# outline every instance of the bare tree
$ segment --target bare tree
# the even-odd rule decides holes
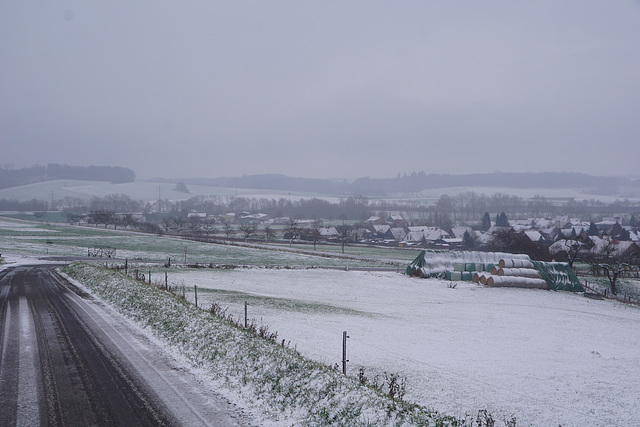
[[[316,246],[317,242],[322,238],[320,231],[320,225],[319,221],[315,221],[314,223],[309,230],[308,229],[307,235],[310,240],[312,240],[314,246],[314,250],[316,250]]]
[[[243,224],[239,227],[244,236],[244,240],[246,241],[256,233],[257,229],[256,225],[251,223],[246,223],[248,224]]]
[[[125,228],[131,228],[137,225],[137,220],[132,214],[128,213],[127,214],[121,215],[120,218],[120,224]]]
[[[351,239],[349,234],[349,230],[345,227],[341,232],[339,241],[340,240],[342,252],[343,253],[345,252],[345,248]]]
[[[595,267],[603,271],[606,275],[610,283],[611,291],[614,295],[617,295],[617,288],[616,283],[618,278],[626,272],[631,271],[631,267],[629,264],[620,262],[614,262],[610,263],[604,263],[596,264]]]
[[[299,238],[301,233],[301,229],[298,226],[295,221],[291,221],[287,226],[284,231],[284,237],[290,240],[290,248],[294,240]]]
[[[202,218],[196,215],[195,215],[188,217],[187,223],[188,222],[187,226],[191,233],[198,234],[201,230],[203,221]]]
[[[207,237],[217,232],[217,228],[214,223],[213,220],[205,220],[203,224],[202,223],[202,227]]]
[[[66,196],[64,198],[58,201],[62,206],[65,209],[69,209],[82,207],[84,204],[83,200],[81,198]]]
[[[593,264],[593,270],[598,273],[602,270],[608,278],[612,294],[617,295],[617,289],[616,282],[619,277],[633,270],[632,266],[628,261],[632,260],[636,254],[632,253],[626,257],[623,253],[618,253],[617,246],[618,241],[610,234],[602,236],[605,242],[597,255],[601,262]]]
[[[453,214],[454,222],[456,222],[456,211],[454,202],[452,198],[446,194],[442,194],[436,204],[436,210],[442,214],[444,214],[448,219],[449,214]]]
[[[568,264],[572,269],[574,263],[578,258],[578,256],[593,247],[594,245],[593,241],[586,236],[580,235],[573,239],[565,239],[564,241],[560,241],[555,244],[563,244],[556,253],[565,253],[566,255]]]
[[[230,223],[226,222],[225,221],[224,227],[224,231],[227,238],[231,238],[232,237],[236,234],[236,230],[234,228]]]
[[[182,231],[186,229],[187,223],[183,217],[179,216],[173,216],[163,220],[163,223],[165,230],[177,233],[178,235]]]
[[[104,224],[105,228],[110,224],[114,224],[116,214],[112,211],[104,210],[94,210],[89,213],[89,222],[96,225],[96,228],[100,224]]]
[[[109,194],[105,196],[101,199],[95,199],[92,201],[92,205],[101,209],[111,210],[117,213],[121,213],[134,212],[139,210],[139,203],[131,199],[128,195],[124,194],[117,194]]]
[[[82,219],[82,215],[70,212],[66,212],[66,218],[67,222],[72,223],[78,223]]]
[[[269,240],[271,240],[275,239],[276,235],[275,231],[269,226],[267,224],[264,229],[265,241],[268,243]]]

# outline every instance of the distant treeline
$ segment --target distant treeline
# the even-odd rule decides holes
[[[429,189],[452,187],[496,187],[553,189],[554,188],[589,188],[597,192],[610,193],[609,189],[628,186],[635,187],[640,186],[640,180],[623,177],[609,177],[595,176],[579,173],[492,173],[459,175],[414,173],[399,175],[394,178],[360,178],[354,181],[321,179],[295,178],[276,174],[250,175],[239,177],[205,178],[181,179],[186,184],[214,186],[308,192],[337,195],[342,194],[360,194],[370,196],[382,196],[397,193],[414,193]],[[176,182],[174,181],[157,179],[161,182]]]
[[[16,169],[4,167],[0,168],[0,188],[8,188],[32,183],[55,180],[66,179],[96,181],[101,181],[115,183],[122,183],[133,182],[135,179],[135,174],[131,169],[114,166],[75,166],[56,164],[49,164],[45,166],[38,165],[27,168]]]
[[[37,211],[46,211],[48,208],[48,202],[45,200],[39,200],[33,199],[29,201],[24,201],[22,202],[15,200],[0,199],[0,211],[16,211],[20,212]]]
[[[376,190],[382,193],[418,192],[429,189],[452,187],[504,187],[525,189],[530,188],[552,189],[571,188],[590,188],[604,191],[608,189],[623,186],[640,186],[640,180],[621,177],[610,177],[594,176],[581,173],[504,173],[498,172],[492,173],[459,175],[437,174],[427,174],[421,172],[417,173],[399,175],[395,178],[381,179],[360,178],[353,183],[354,190],[365,194],[372,194]]]

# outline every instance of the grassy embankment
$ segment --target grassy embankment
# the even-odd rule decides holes
[[[347,377],[328,367],[303,357],[294,350],[270,340],[261,338],[214,315],[153,286],[141,283],[122,274],[99,267],[75,263],[62,269],[65,274],[84,285],[93,293],[109,303],[125,316],[151,331],[159,338],[188,358],[194,366],[204,369],[220,384],[253,400],[257,406],[251,409],[261,412],[266,418],[288,425],[410,426],[455,426],[464,424],[459,420],[411,403],[392,399],[380,392],[360,384],[357,378]]]

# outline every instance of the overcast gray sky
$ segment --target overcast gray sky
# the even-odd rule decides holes
[[[305,177],[392,177],[405,172],[445,173],[571,171],[603,175],[639,175],[640,135],[640,2],[631,0],[467,1],[263,1],[5,1],[0,1],[0,163],[22,167],[34,164],[109,165],[131,167],[140,178],[214,177],[273,172]]]

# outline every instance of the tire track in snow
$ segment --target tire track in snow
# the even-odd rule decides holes
[[[27,300],[24,296],[20,296],[18,305],[20,338],[18,368],[18,385],[17,406],[16,425],[40,425],[40,410],[39,406],[40,398],[39,394],[40,386],[38,379],[39,372],[38,359],[38,345],[36,340],[34,323],[30,308]]]

